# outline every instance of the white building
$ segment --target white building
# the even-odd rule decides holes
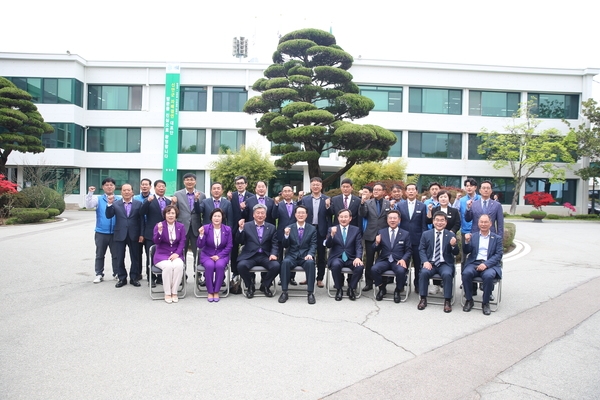
[[[566,133],[563,116],[574,126],[581,124],[581,102],[592,96],[592,77],[600,73],[600,69],[556,69],[366,60],[356,60],[350,71],[362,94],[373,99],[377,105],[369,116],[357,122],[380,125],[397,133],[399,141],[390,152],[391,157],[403,157],[408,163],[407,174],[420,174],[420,189],[425,189],[428,182],[437,181],[444,185],[461,186],[465,177],[490,178],[503,204],[510,204],[512,197],[512,180],[508,171],[496,170],[476,152],[477,134],[482,128],[502,132],[519,104],[536,95],[542,107],[538,110],[542,123],[540,129],[554,127]],[[100,187],[101,180],[109,175],[119,183],[131,182],[137,190],[141,178],[162,179],[166,64],[161,62],[108,62],[88,61],[76,55],[0,53],[0,74],[32,94],[44,119],[55,127],[55,132],[44,137],[45,152],[37,155],[12,153],[8,159],[9,176],[24,186],[22,165],[53,165],[62,172],[80,171],[80,187],[65,199],[82,207],[87,186]],[[182,63],[180,72],[179,153],[177,159],[178,177],[189,171],[197,173],[199,189],[208,191],[210,184],[210,163],[218,158],[219,147],[224,146],[235,149],[242,145],[257,145],[268,151],[271,144],[258,133],[254,123],[257,116],[244,114],[241,110],[246,99],[259,94],[250,89],[268,65],[249,63]],[[559,203],[570,202],[580,211],[587,210],[588,186],[568,169],[566,183],[552,185],[550,190]],[[300,190],[309,186],[306,166],[301,164],[279,176],[270,186],[274,192],[284,183],[290,182]],[[344,164],[335,153],[323,156],[321,163],[324,173],[336,171]],[[540,170],[522,189],[523,193],[544,189],[545,176]],[[567,213],[562,206],[551,206],[547,211],[560,214]],[[531,210],[521,198],[519,212]]]

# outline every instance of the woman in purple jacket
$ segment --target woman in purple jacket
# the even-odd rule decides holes
[[[182,280],[184,268],[183,253],[186,237],[184,225],[176,220],[179,211],[177,207],[173,205],[167,205],[163,211],[163,216],[165,220],[156,224],[154,228],[153,239],[156,249],[154,256],[154,264],[162,270],[162,275],[166,303],[178,302],[177,290]]]
[[[223,224],[224,214],[220,208],[215,208],[210,215],[211,224],[207,224],[199,228],[199,236],[197,242],[197,247],[202,249],[200,255],[200,263],[205,267],[205,276],[209,302],[219,302],[219,292],[225,276],[225,269],[230,259],[230,255],[233,245],[231,228]]]

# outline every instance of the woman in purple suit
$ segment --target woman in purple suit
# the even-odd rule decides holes
[[[156,250],[154,256],[154,265],[162,270],[162,274],[165,297],[165,301],[168,303],[178,302],[177,290],[182,280],[184,268],[183,253],[186,237],[184,225],[176,220],[179,211],[177,207],[173,205],[167,205],[163,211],[164,221],[157,223],[154,228],[153,239],[156,246]]]
[[[215,208],[210,215],[211,224],[205,225],[199,228],[199,236],[197,242],[197,247],[202,249],[200,255],[200,263],[205,267],[205,276],[209,302],[219,302],[219,291],[224,280],[225,274],[225,269],[230,259],[230,255],[233,245],[231,228],[223,224],[224,214],[220,208]]]

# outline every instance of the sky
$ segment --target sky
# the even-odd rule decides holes
[[[355,58],[387,60],[441,62],[492,65],[580,68],[600,68],[600,54],[597,45],[600,34],[600,2],[592,0],[572,0],[565,2],[531,0],[477,1],[470,0],[440,1],[373,0],[369,1],[312,0],[298,1],[233,0],[225,1],[170,0],[163,2],[132,0],[107,0],[97,3],[68,0],[32,0],[26,3],[11,1],[3,5],[3,23],[3,39],[0,43],[0,52],[77,54],[86,60],[184,62],[192,61],[239,62],[231,54],[232,38],[242,36],[249,38],[249,58],[240,60],[247,63],[251,58],[269,64],[280,35],[302,28],[316,28],[331,31],[336,37],[337,43]]]

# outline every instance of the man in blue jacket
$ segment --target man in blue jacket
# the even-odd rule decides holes
[[[113,235],[115,222],[115,218],[106,218],[105,212],[107,205],[107,196],[113,195],[116,188],[116,183],[113,178],[107,177],[102,182],[103,195],[93,195],[97,187],[91,186],[88,189],[88,193],[85,198],[86,209],[96,208],[96,216],[95,239],[96,250],[95,265],[95,276],[94,283],[99,283],[103,280],[104,274],[104,264],[106,249],[110,248],[112,261],[113,275],[116,279],[118,272],[118,253],[113,241]]]

